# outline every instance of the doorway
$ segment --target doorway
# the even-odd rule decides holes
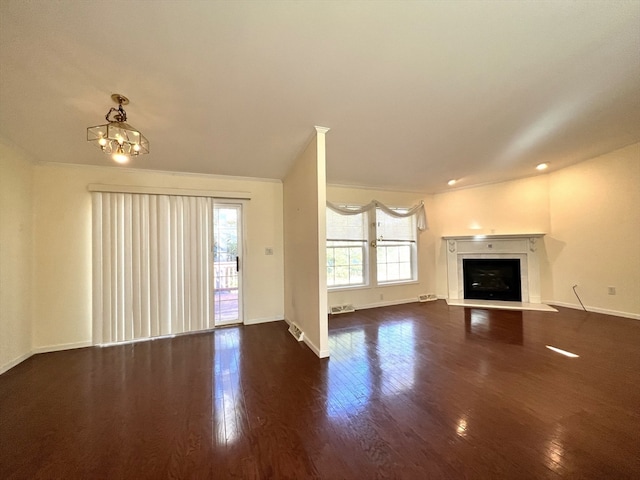
[[[214,322],[215,326],[220,326],[241,323],[243,322],[242,300],[242,255],[243,249],[242,226],[242,204],[215,201],[213,213],[213,236],[214,240],[213,253]]]

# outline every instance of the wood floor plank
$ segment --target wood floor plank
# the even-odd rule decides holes
[[[36,355],[0,376],[0,478],[129,479],[397,479],[480,478],[561,479],[640,478],[640,348],[640,321],[560,308],[558,313],[501,311],[448,306],[442,301],[371,309],[330,317],[330,359],[318,359],[304,344],[296,342],[288,333],[285,322],[219,329],[213,332],[106,348],[90,348]],[[547,344],[579,354],[579,358],[567,358],[546,348]]]

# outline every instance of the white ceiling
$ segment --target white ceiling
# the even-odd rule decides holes
[[[86,141],[86,127],[102,123],[114,92],[129,96],[128,120],[150,140],[151,153],[130,163],[134,168],[282,179],[319,124],[332,129],[327,135],[327,182],[429,192],[445,191],[447,179],[456,178],[465,186],[529,176],[538,162],[547,161],[555,169],[640,141],[640,1],[427,1],[422,2],[286,1],[53,1],[1,0],[0,11],[0,136],[40,161],[112,166],[112,160]]]

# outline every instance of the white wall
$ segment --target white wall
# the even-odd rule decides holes
[[[246,248],[244,276],[245,322],[250,323],[283,319],[283,300],[282,187],[281,182],[240,179],[202,175],[186,175],[106,167],[87,167],[53,164],[46,164],[34,167],[33,199],[35,215],[34,231],[35,273],[33,285],[34,297],[34,350],[40,351],[86,345],[91,343],[91,197],[86,185],[93,183],[201,189],[220,191],[244,191],[252,193],[244,211],[246,230],[245,234]],[[265,256],[265,247],[272,247],[275,255]]]
[[[552,267],[553,289],[551,296],[556,303],[577,306],[578,302],[571,287],[575,284],[583,302],[589,310],[622,315],[634,314],[640,319],[640,143],[564,169],[551,174],[550,187],[551,232],[547,244]],[[616,295],[608,295],[607,286],[616,286]]]
[[[432,230],[431,223],[434,214],[432,197],[414,193],[346,187],[342,186],[327,186],[327,199],[331,202],[337,204],[364,205],[373,200],[377,200],[390,207],[410,207],[424,201],[429,227],[426,231],[419,233],[418,246],[418,282],[400,285],[372,286],[363,288],[330,290],[328,296],[329,306],[347,304],[352,304],[357,308],[364,308],[408,302],[416,302],[419,294],[436,293],[435,249],[439,239]]]
[[[306,342],[319,357],[329,356],[328,343],[327,297],[326,282],[326,191],[325,134],[319,130],[318,133],[295,162],[284,180],[284,233],[285,255],[285,318],[289,323],[294,322],[303,330]]]
[[[31,355],[32,344],[31,305],[32,289],[32,222],[33,218],[32,191],[32,164],[17,150],[0,141],[0,374]]]

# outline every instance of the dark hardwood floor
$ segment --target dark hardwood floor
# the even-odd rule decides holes
[[[208,333],[109,348],[91,348],[37,355],[0,376],[0,479],[228,479],[436,479],[440,478],[465,479],[611,479],[640,478],[640,321],[559,308],[559,313],[501,311],[448,307],[443,300],[360,311],[330,318],[331,360],[321,360],[291,337],[284,322],[221,329]],[[568,358],[546,348],[548,344],[579,354],[580,358]]]

